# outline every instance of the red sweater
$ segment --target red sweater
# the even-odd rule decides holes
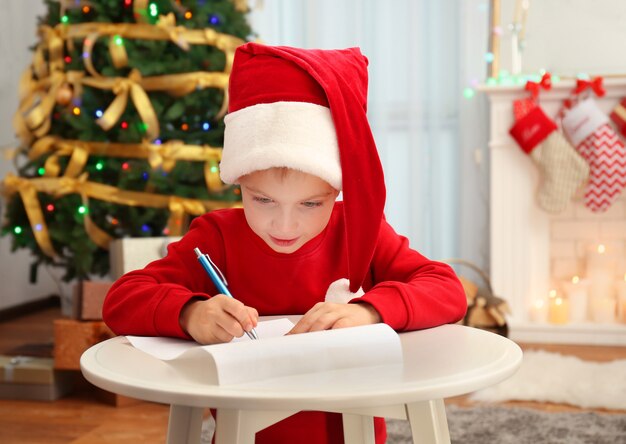
[[[336,280],[348,277],[347,257],[342,202],[337,202],[325,230],[293,254],[276,253],[248,227],[242,209],[217,210],[195,218],[188,233],[179,241],[169,246],[167,256],[151,263],[143,269],[127,273],[114,284],[106,298],[103,309],[104,322],[118,335],[169,336],[187,338],[179,323],[179,315],[182,308],[192,297],[208,297],[217,294],[217,290],[199,263],[194,252],[195,247],[208,254],[225,275],[232,294],[246,305],[256,308],[260,315],[304,314],[316,303],[324,300],[329,285]],[[363,284],[365,294],[359,300],[369,302],[379,313],[383,321],[398,331],[421,329],[458,321],[465,315],[466,299],[457,277],[448,265],[429,260],[409,247],[407,238],[397,234],[387,222],[383,221],[370,270]],[[343,443],[341,415],[316,412],[301,412],[258,433],[256,442],[277,444],[290,442],[309,443]],[[385,443],[384,421],[378,420],[376,424],[377,443]]]

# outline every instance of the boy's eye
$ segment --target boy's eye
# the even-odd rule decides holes
[[[322,202],[318,201],[306,201],[302,203],[302,205],[308,208],[313,208],[320,207],[322,204]]]
[[[253,199],[254,201],[265,204],[273,202],[272,201],[272,200],[266,197],[254,196]]]

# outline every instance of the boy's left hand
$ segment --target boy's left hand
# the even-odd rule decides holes
[[[373,324],[381,322],[381,318],[378,312],[370,304],[364,303],[349,303],[349,304],[325,302],[319,302],[304,315],[288,334],[300,333],[350,327],[362,325]]]

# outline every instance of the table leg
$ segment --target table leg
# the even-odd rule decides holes
[[[422,444],[450,444],[450,439],[444,403],[443,399],[419,402],[406,405],[407,415],[411,427],[413,442]]]
[[[350,414],[344,413],[342,416],[343,421],[344,439],[344,444],[375,444],[375,434],[373,417],[369,416]]]
[[[167,438],[167,444],[200,444],[201,432],[204,408],[191,407],[178,405],[171,405],[170,410]]]

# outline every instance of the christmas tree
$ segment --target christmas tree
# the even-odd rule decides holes
[[[95,1],[47,0],[48,14],[40,20],[40,39],[34,50],[33,63],[25,72],[20,84],[20,105],[13,122],[21,143],[15,159],[17,172],[4,178],[3,189],[7,204],[1,234],[12,236],[12,249],[31,249],[34,255],[33,270],[43,263],[63,268],[65,281],[92,275],[106,275],[109,269],[108,245],[114,238],[180,235],[185,231],[191,218],[214,209],[238,205],[239,190],[220,183],[218,168],[223,138],[223,117],[226,111],[228,78],[235,48],[250,38],[251,31],[246,19],[246,2],[235,0],[101,0]]]

